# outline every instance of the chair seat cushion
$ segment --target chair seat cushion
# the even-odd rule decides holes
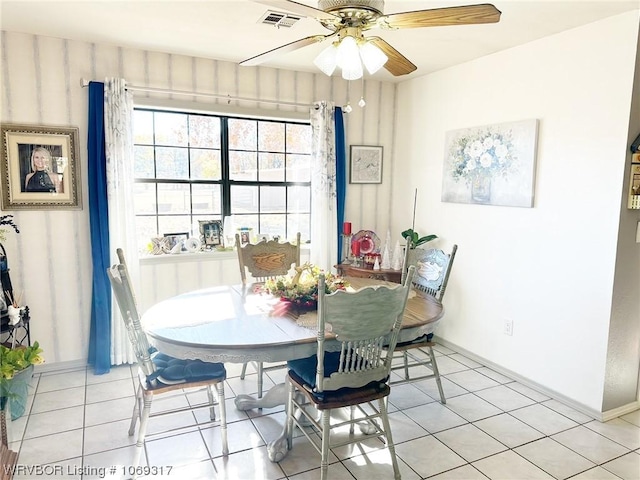
[[[309,357],[301,359],[291,360],[287,362],[289,372],[297,382],[306,385],[310,391],[316,388],[317,354]],[[324,357],[324,378],[328,377],[333,373],[338,371],[340,356],[340,352],[325,352]],[[387,379],[383,379],[380,381],[371,382],[367,387],[372,387],[377,388],[377,384],[384,384]],[[338,392],[352,390],[359,390],[358,388],[352,389],[346,387],[335,391]],[[327,390],[321,394],[317,394],[321,397],[327,394]]]
[[[168,385],[210,380],[224,380],[226,377],[226,371],[223,363],[214,363],[204,362],[200,360],[185,360],[179,359],[160,353],[159,353],[153,357],[153,362],[156,367],[155,375],[159,382]]]
[[[291,381],[298,385],[314,403],[319,410],[344,407],[346,406],[355,405],[387,396],[390,392],[390,388],[386,381],[373,381],[364,386],[357,388],[344,387],[337,390],[318,392],[310,389],[308,384],[292,370],[289,370],[288,374]]]
[[[294,372],[304,383],[314,389],[316,385],[317,355],[313,355],[306,358],[287,361],[288,368]],[[340,352],[325,352],[324,357],[324,376],[327,377],[338,370],[340,356]]]

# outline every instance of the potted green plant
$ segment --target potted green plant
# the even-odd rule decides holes
[[[410,228],[401,233],[402,237],[407,241],[407,245],[411,248],[415,248],[418,246],[428,242],[437,238],[437,235],[433,234],[427,235],[420,238],[419,233]]]
[[[15,348],[11,348],[0,344],[0,407],[4,411],[10,403],[12,419],[18,418],[23,413],[25,408],[29,381],[34,365],[43,363],[42,350],[37,341],[31,346],[19,346]]]

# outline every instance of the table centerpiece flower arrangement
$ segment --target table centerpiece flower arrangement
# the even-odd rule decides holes
[[[320,268],[307,262],[301,266],[295,268],[295,275],[291,276],[282,276],[267,280],[264,287],[267,292],[289,303],[298,310],[313,310],[317,308],[319,275],[323,272]],[[325,272],[325,293],[332,293],[338,290],[345,290],[349,285],[346,280],[329,272]]]

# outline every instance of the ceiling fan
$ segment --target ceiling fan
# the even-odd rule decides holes
[[[409,74],[417,69],[415,65],[387,42],[379,36],[364,37],[364,32],[374,28],[390,30],[409,28],[495,23],[499,21],[501,13],[493,4],[484,4],[448,7],[389,14],[383,14],[384,0],[318,0],[318,9],[292,0],[253,0],[259,3],[278,8],[282,8],[303,16],[313,17],[324,27],[332,32],[326,35],[312,35],[270,50],[240,62],[244,66],[255,66],[281,55],[331,38],[335,39],[330,46],[317,57],[314,63],[327,75],[331,75],[337,63],[343,70],[343,78],[353,79],[362,77],[362,66],[360,58],[369,72],[373,73],[382,66],[394,76]],[[344,60],[341,65],[341,49]],[[346,71],[355,68],[356,72]],[[350,49],[349,55],[344,53]]]

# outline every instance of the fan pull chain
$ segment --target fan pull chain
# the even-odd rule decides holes
[[[350,81],[348,81],[347,84],[347,101],[346,103],[343,107],[344,112],[347,113],[347,114],[352,112],[352,107],[350,103]]]
[[[367,105],[366,104],[364,97],[364,93],[365,89],[364,84],[364,75],[363,73],[362,80],[362,85],[361,98],[358,103],[358,105],[362,108],[363,108]]]

